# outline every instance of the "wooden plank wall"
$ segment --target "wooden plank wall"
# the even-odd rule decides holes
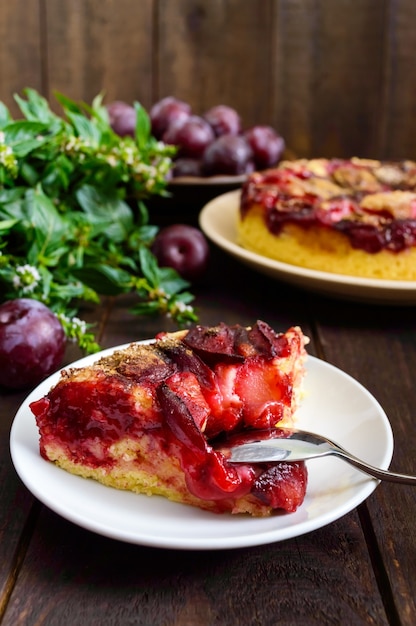
[[[224,103],[239,109],[246,126],[256,123],[271,124],[280,131],[293,151],[300,156],[363,156],[383,158],[416,158],[416,90],[414,84],[416,57],[416,0],[0,0],[0,99],[18,114],[12,95],[29,86],[37,89],[53,102],[53,92],[57,90],[72,98],[89,101],[99,92],[105,91],[107,99],[138,100],[147,108],[160,97],[171,94],[189,101],[197,114],[215,104]]]

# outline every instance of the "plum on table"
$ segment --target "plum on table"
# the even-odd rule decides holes
[[[242,129],[241,117],[235,109],[226,105],[218,105],[209,109],[203,116],[203,117],[210,125],[213,129],[216,136],[220,136],[226,134],[238,135]]]
[[[110,125],[114,132],[121,136],[135,136],[136,120],[136,112],[134,107],[122,101],[115,101],[110,103],[106,106],[109,117]]]
[[[239,175],[248,173],[253,171],[254,167],[252,159],[253,157],[252,151],[247,141],[242,136],[238,136],[227,134],[219,137],[207,147],[202,160],[202,169],[205,175],[216,175],[220,174],[227,175]]]
[[[204,153],[206,148],[212,143],[215,138],[214,132],[209,124],[200,116],[193,115],[186,119],[177,121],[171,124],[163,135],[163,139],[164,143],[178,146],[178,155],[183,157],[196,158],[201,158]]]
[[[0,307],[0,385],[8,388],[17,389],[28,388],[37,384],[61,366],[65,349],[66,339],[63,327],[55,314],[41,302],[28,298],[20,298],[4,302]]]
[[[189,102],[173,96],[166,96],[158,101],[150,108],[149,115],[152,133],[155,138],[169,145],[176,146],[177,152],[173,159],[171,176],[207,177],[219,175],[238,176],[273,167],[282,159],[285,148],[284,138],[271,126],[259,124],[244,130],[241,115],[234,107],[224,104],[220,104],[210,107],[201,115],[195,114]],[[135,108],[125,102],[117,100],[107,105],[112,129],[121,136],[128,135],[135,136],[136,114]]]
[[[285,144],[284,140],[271,126],[257,125],[247,130],[244,135],[253,152],[253,157],[255,164],[258,169],[265,169],[274,165],[281,159],[285,148]]]
[[[209,253],[209,245],[203,233],[199,229],[189,225],[183,224],[174,224],[162,228],[156,236],[151,248],[161,267],[170,267],[176,270],[184,279],[192,281],[198,280],[204,273],[208,265]]]
[[[152,129],[152,134],[158,139],[162,139],[162,137],[172,123],[186,120],[191,114],[191,108],[188,103],[172,96],[168,96],[161,99],[152,106],[149,113]]]

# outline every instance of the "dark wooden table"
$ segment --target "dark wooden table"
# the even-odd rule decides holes
[[[38,502],[24,487],[13,468],[8,447],[11,422],[26,392],[12,393],[4,391],[0,393],[0,625],[116,625],[139,624],[148,626],[251,625],[385,624],[414,626],[416,622],[416,489],[383,483],[355,510],[327,526],[297,538],[256,547],[212,551],[172,550],[126,544],[95,534],[66,521]],[[209,272],[203,284],[193,289],[202,324],[229,323],[249,324],[262,318],[279,331],[298,323],[311,338],[309,353],[336,365],[362,383],[382,405],[391,422],[395,438],[395,450],[391,467],[405,473],[416,473],[415,377],[416,367],[416,321],[414,307],[386,306],[348,303],[302,291],[251,271],[213,248]],[[109,301],[87,315],[98,322],[100,345],[107,347],[155,335],[158,330],[172,328],[164,319],[140,319],[128,313],[129,300]],[[66,358],[68,363],[79,355],[70,350]]]

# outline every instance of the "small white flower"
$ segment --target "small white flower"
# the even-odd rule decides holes
[[[165,290],[161,289],[163,288],[158,287],[149,294],[152,299],[156,299],[157,298],[161,299],[166,300],[168,299],[168,295]]]
[[[15,274],[13,278],[13,285],[15,289],[21,289],[22,293],[25,294],[32,293],[40,282],[41,277],[37,268],[28,264],[16,266],[15,270]]]
[[[184,302],[180,301],[176,303],[176,310],[182,313],[188,311],[192,311],[192,307],[190,305],[186,305]]]
[[[81,151],[86,148],[90,148],[91,144],[88,140],[77,137],[73,135],[69,139],[64,146],[64,149],[70,152],[77,152]]]
[[[106,160],[107,160],[107,162],[110,166],[115,167],[117,166],[117,159],[113,156],[115,155],[109,155]]]
[[[0,164],[4,166],[10,173],[14,173],[17,169],[17,161],[14,155],[11,147],[3,143],[0,136]],[[4,132],[3,134],[3,140],[4,138]]]
[[[135,160],[135,156],[133,151],[131,147],[126,147],[122,155],[126,164],[132,166],[130,165],[134,165]]]
[[[87,329],[87,325],[85,321],[77,317],[73,317],[71,320],[72,325],[73,329],[82,334],[86,334],[85,333]]]
[[[75,144],[75,138],[74,136],[69,139],[70,140],[66,143],[65,148],[66,150],[70,151],[74,148]]]
[[[87,325],[85,321],[75,316],[74,317],[70,317],[63,313],[59,313],[58,316],[59,319],[65,328],[65,331],[68,339],[74,342],[76,342],[81,336],[86,334],[87,329]]]

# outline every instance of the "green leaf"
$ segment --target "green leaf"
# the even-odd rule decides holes
[[[139,254],[140,264],[143,275],[149,282],[152,287],[158,287],[160,282],[160,270],[156,258],[147,247],[143,246],[139,250]]]
[[[40,148],[44,144],[50,141],[49,135],[51,131],[51,127],[39,122],[23,121],[12,122],[3,128],[6,143],[12,148],[14,155],[18,158],[26,157],[30,153]]]
[[[125,240],[133,226],[133,216],[132,211],[128,204],[124,202],[114,194],[110,197],[91,185],[85,185],[76,191],[77,200],[92,224],[96,225],[100,225],[102,230],[105,230],[108,238],[118,242]]]
[[[149,116],[143,107],[138,102],[134,102],[134,106],[136,113],[136,125],[135,136],[137,144],[140,149],[145,149],[147,143],[148,143],[151,132],[151,125]]]
[[[76,277],[95,290],[99,293],[105,295],[117,295],[126,291],[131,286],[131,278],[129,273],[119,268],[111,267],[107,265],[96,263],[98,264],[86,266],[73,272]]]
[[[29,88],[24,90],[24,94],[27,96],[27,100],[22,99],[17,93],[14,97],[19,107],[26,119],[49,124],[57,119],[57,117],[51,110],[49,106],[48,101],[34,90]]]
[[[33,187],[37,185],[39,181],[39,172],[37,168],[31,163],[27,161],[22,161],[20,169],[20,175],[22,179],[28,186]]]
[[[54,95],[57,101],[59,102],[63,109],[65,114],[69,112],[80,114],[82,113],[81,105],[72,99],[66,96],[60,92],[54,91]]]
[[[163,267],[159,269],[159,274],[160,286],[166,293],[170,295],[177,294],[184,289],[188,288],[190,285],[190,283],[182,278],[180,276],[173,268]]]
[[[137,230],[138,235],[142,241],[146,243],[150,243],[153,241],[159,230],[159,226],[152,225],[148,225],[142,226],[139,228]]]
[[[102,92],[93,98],[93,99],[91,107],[92,111],[102,110],[104,108],[103,105],[104,93]]]
[[[139,225],[142,226],[148,224],[149,220],[149,215],[148,210],[146,206],[143,201],[138,200],[137,205],[138,213],[137,213]]]
[[[4,103],[0,102],[0,128],[2,128],[12,121],[12,118],[10,113],[9,110]]]
[[[138,315],[154,315],[158,313],[161,313],[159,303],[156,301],[141,301],[134,305],[131,310],[134,313]]]
[[[91,106],[87,103],[83,101],[77,102],[70,98],[59,92],[55,92],[54,94],[57,100],[62,106],[64,114],[68,117],[72,114],[85,117],[88,115],[101,124],[106,118],[101,114],[106,109],[102,106],[103,94],[99,94],[94,98]],[[108,115],[107,118],[107,122],[106,126],[108,127]]]
[[[2,204],[0,203],[0,217],[15,219],[19,222],[26,219],[25,203],[23,198],[16,198]]]
[[[0,220],[0,232],[9,232],[13,227],[20,220],[14,219],[10,219],[8,220]]]
[[[14,202],[21,199],[25,194],[27,190],[23,187],[17,187],[17,186],[10,189],[3,188],[2,190],[0,187],[0,204],[6,204]]]
[[[59,194],[59,191],[67,190],[70,187],[71,177],[74,171],[74,166],[65,154],[61,154],[51,163],[46,163],[42,178],[42,185],[45,191],[48,195],[53,197]]]
[[[68,110],[67,116],[70,121],[71,122],[75,132],[77,135],[90,143],[92,147],[99,146],[101,139],[101,133],[97,125],[83,115],[69,111]]]
[[[101,126],[107,130],[111,130],[113,132],[110,126],[109,117],[107,109],[103,104],[103,100],[104,94],[102,93],[96,96],[93,100],[90,114],[94,117]]]
[[[149,246],[153,241],[158,231],[159,230],[157,226],[148,225],[133,229],[129,235],[128,244],[128,248],[134,256],[138,251],[144,244]]]
[[[78,288],[73,288],[75,284],[68,284],[62,285],[53,280],[51,273],[50,276],[49,281],[45,282],[42,275],[42,285],[43,291],[42,296],[42,300],[49,308],[55,312],[69,308],[70,304],[76,299],[84,299],[83,290],[83,285],[78,280]]]
[[[67,222],[59,214],[51,201],[43,192],[40,188],[35,189],[29,189],[26,195],[25,208],[27,217],[33,229],[36,246],[36,255],[41,254],[47,256],[51,249],[58,247],[65,239],[68,234]]]
[[[51,303],[54,308],[59,308],[59,302],[71,303],[75,299],[80,299],[90,302],[99,303],[99,296],[97,292],[80,281],[72,275],[67,275],[65,278],[65,282],[59,283],[55,281],[51,281],[50,290]],[[56,305],[52,304],[56,302]]]

